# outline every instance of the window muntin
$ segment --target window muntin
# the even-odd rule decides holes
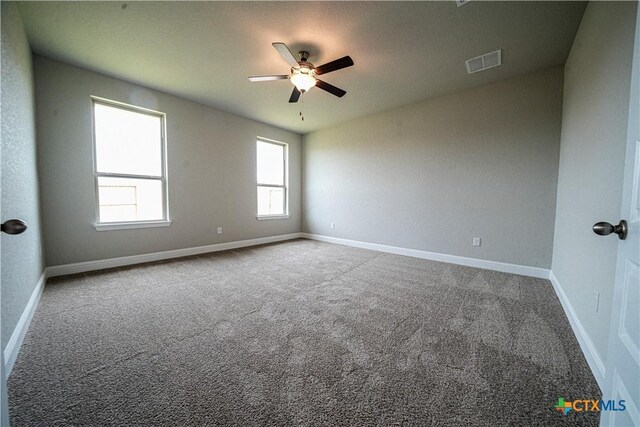
[[[269,140],[259,139],[257,143],[257,211],[258,217],[270,217],[285,216],[288,214],[287,191],[287,179],[288,155],[287,144]]]
[[[166,150],[164,138],[165,117],[162,113],[97,98],[93,98],[95,173],[98,224],[131,223],[168,220],[166,186]]]

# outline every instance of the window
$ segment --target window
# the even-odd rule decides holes
[[[98,230],[168,225],[167,192],[165,158],[166,160],[164,114],[157,112],[98,98],[92,98],[93,103],[95,170],[95,179],[97,194],[97,222],[96,226]]]
[[[263,139],[258,139],[257,144],[257,208],[258,219],[279,218],[288,218],[287,189],[288,151],[287,144]]]

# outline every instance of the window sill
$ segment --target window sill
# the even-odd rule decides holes
[[[128,222],[122,222],[106,223],[94,224],[94,228],[98,231],[123,230],[128,229],[155,228],[156,227],[167,227],[171,225],[173,221],[163,220],[158,221],[150,221]]]
[[[257,218],[256,216],[257,220],[264,220],[283,219],[288,219],[289,217],[289,215],[287,214],[285,215],[258,215]]]

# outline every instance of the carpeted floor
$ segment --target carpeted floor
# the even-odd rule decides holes
[[[296,241],[49,280],[9,381],[11,426],[104,425],[430,425],[438,426],[597,425],[598,415],[571,412],[565,417],[553,408],[560,396],[567,400],[599,398],[600,393],[549,281],[305,240]]]

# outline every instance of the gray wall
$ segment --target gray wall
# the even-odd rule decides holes
[[[4,349],[43,271],[42,244],[40,226],[34,109],[34,94],[31,53],[20,17],[14,4],[9,2],[1,2],[1,24],[2,30],[1,53],[2,68],[1,87],[1,213],[2,221],[13,218],[23,219],[29,227],[22,235],[11,236],[1,233],[1,344]]]
[[[350,122],[304,136],[304,207],[306,232],[368,242],[545,268],[551,265],[561,119],[563,76],[560,67],[437,98]],[[482,247],[472,247],[472,237],[482,237]],[[330,229],[330,222],[335,222],[335,230]]]
[[[618,239],[596,236],[591,230],[592,224],[604,220],[617,223],[620,218],[622,181],[625,155],[636,2],[592,2],[588,6],[565,67],[564,102],[554,248],[552,270],[571,303],[580,321],[594,343],[603,362],[606,355],[615,273]],[[600,293],[600,310],[595,312],[594,289]]]
[[[301,139],[299,135],[159,92],[35,55],[34,62],[40,166],[42,210],[47,266],[94,260],[299,232],[301,228]],[[169,201],[170,216],[173,222],[171,227],[97,232],[95,228],[95,195],[92,164],[91,95],[98,96],[161,111],[167,114]],[[257,135],[289,143],[290,165],[290,219],[258,221],[256,215],[255,142]],[[216,234],[217,225],[225,228],[222,237]]]

